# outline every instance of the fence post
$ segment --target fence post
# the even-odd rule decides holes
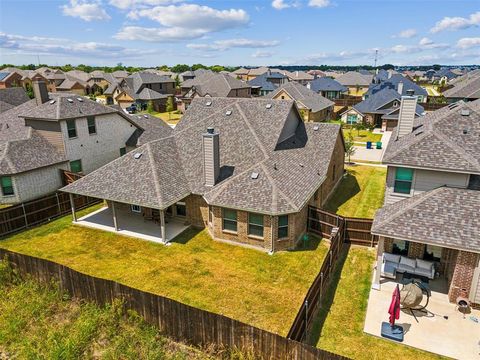
[[[55,193],[57,201],[58,214],[60,217],[61,213],[61,208],[59,199],[58,192]]]
[[[24,216],[25,223],[25,227],[28,228],[28,221],[26,212],[25,208],[24,203],[20,204],[22,205],[22,208]]]
[[[320,288],[319,305],[320,305],[323,295],[323,281],[324,275],[322,271],[320,274]]]
[[[307,337],[308,321],[308,300],[305,300],[305,327],[304,338],[306,341]]]

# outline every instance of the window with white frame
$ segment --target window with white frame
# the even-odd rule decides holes
[[[254,213],[249,213],[248,216],[248,235],[250,235],[258,237],[263,237],[264,235],[264,217],[262,214]]]
[[[137,205],[131,205],[131,211],[135,213],[141,213],[141,206]]]

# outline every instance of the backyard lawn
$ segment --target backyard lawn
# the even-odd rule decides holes
[[[351,247],[346,258],[339,266],[336,271],[318,317],[315,321],[309,337],[309,343],[323,349],[356,359],[363,359],[368,360],[389,358],[394,359],[438,359],[442,357],[366,334],[363,331],[364,323],[371,284],[372,270],[375,259],[375,249]],[[380,309],[386,313],[384,318],[388,320],[387,309]]]
[[[307,248],[294,251],[277,253],[272,256],[260,251],[213,241],[206,231],[188,230],[174,240],[172,246],[167,247],[163,245],[78,226],[71,225],[71,217],[67,216],[50,223],[15,235],[0,242],[0,247],[14,251],[51,260],[63,264],[81,272],[116,281],[140,289],[165,296],[187,304],[227,316],[282,335],[287,334],[305,294],[318,272],[328,249],[328,244],[313,238]]]
[[[353,141],[356,142],[368,142],[366,141],[376,142],[381,141],[382,137],[382,134],[380,134],[374,133],[368,130],[345,129],[344,129],[343,128],[343,133],[346,140],[350,135],[353,137]]]
[[[386,176],[386,168],[376,166],[356,165],[346,166],[347,175],[341,181],[335,192],[325,205],[326,210],[338,213],[340,215],[348,217],[373,218],[375,213],[383,204]]]

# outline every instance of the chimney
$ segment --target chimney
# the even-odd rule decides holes
[[[220,170],[220,164],[219,141],[219,134],[215,132],[213,127],[207,127],[207,133],[203,134],[203,155],[204,177],[204,182],[206,186],[214,186],[218,178]]]
[[[387,77],[389,80],[392,76],[392,72],[391,71],[387,71],[388,73]]]
[[[33,86],[33,90],[35,97],[37,105],[37,106],[49,101],[49,97],[48,92],[45,81],[41,80],[34,80],[32,84]]]
[[[413,95],[415,91],[411,90],[407,90],[407,96],[402,96],[401,101],[398,120],[398,128],[397,139],[409,134],[412,132],[414,123],[417,101],[417,97]]]
[[[403,91],[403,86],[404,86],[403,82],[399,82],[397,88],[398,93],[401,95],[402,95]]]
[[[308,89],[311,89],[311,85],[309,81],[306,86]]]

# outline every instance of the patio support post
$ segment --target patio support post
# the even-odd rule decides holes
[[[69,197],[70,201],[72,214],[73,222],[77,222],[76,212],[75,208],[75,204],[74,200],[73,195],[72,193],[69,193]]]
[[[115,206],[115,202],[113,201],[111,201],[112,212],[113,220],[115,231],[118,231],[118,224],[116,211]]]
[[[379,236],[379,238],[377,248],[377,258],[376,269],[374,274],[374,278],[372,286],[372,288],[376,290],[380,290],[381,288],[380,282],[381,272],[382,263],[383,259],[384,247],[384,238],[383,236]]]
[[[165,212],[164,210],[160,210],[160,217],[161,233],[162,241],[165,245],[167,242],[166,233],[165,216]]]

